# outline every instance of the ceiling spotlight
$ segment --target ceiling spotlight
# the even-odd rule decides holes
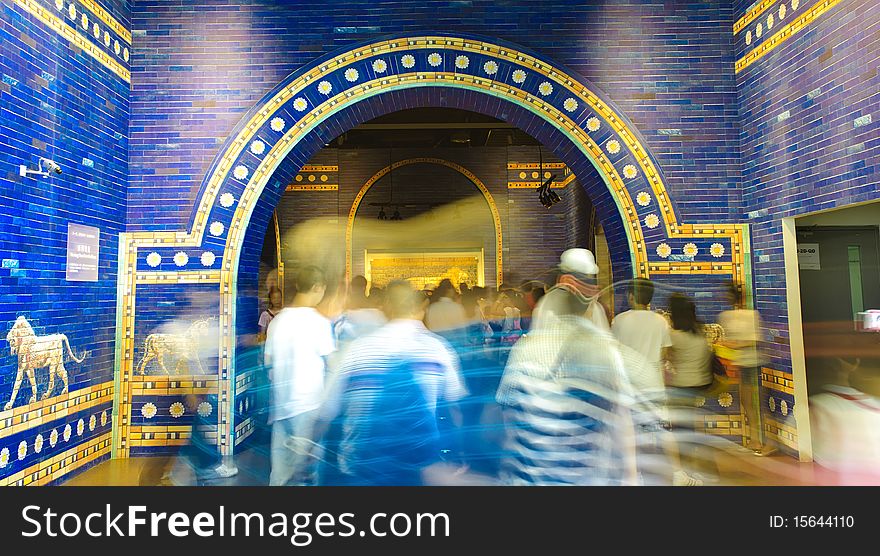
[[[387,220],[387,217],[383,207],[382,206],[378,215],[378,219],[381,220]]]
[[[400,213],[398,208],[395,208],[395,210],[393,214],[390,219],[390,220],[394,221],[398,221],[402,220],[402,217]]]
[[[549,208],[553,205],[561,201],[560,196],[550,189],[551,184],[555,178],[555,174],[552,174],[538,189],[539,200],[545,208]]]
[[[455,131],[450,134],[450,142],[458,144],[466,144],[471,141],[470,134],[465,131]]]

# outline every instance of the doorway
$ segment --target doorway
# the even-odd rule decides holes
[[[880,308],[880,233],[877,226],[828,226],[812,224],[807,219],[807,225],[798,222],[796,230],[798,250],[798,259],[808,395],[819,394],[830,384],[845,384],[848,365],[865,354],[857,352],[865,310]]]

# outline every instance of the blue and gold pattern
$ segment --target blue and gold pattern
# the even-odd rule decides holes
[[[126,82],[131,83],[130,62],[131,33],[93,0],[51,0],[15,0],[15,4],[27,11],[69,42],[92,57]]]
[[[334,165],[304,165],[296,175],[293,182],[287,186],[286,191],[338,191],[338,166]]]
[[[810,7],[801,9],[801,0],[790,0],[780,3],[777,8],[764,12],[774,4],[775,0],[764,0],[734,25],[734,35],[752,22],[756,22],[753,28],[749,28],[738,41],[738,52],[745,53],[735,63],[735,72],[739,73],[809,25],[836,5],[841,0],[820,0]],[[778,29],[775,33],[770,34],[772,29]],[[766,37],[763,42],[758,42],[762,37]]]
[[[277,167],[308,133],[329,121],[343,108],[374,96],[417,87],[449,87],[489,95],[524,108],[565,134],[574,146],[591,161],[605,181],[624,223],[635,273],[642,276],[657,274],[726,274],[743,283],[747,279],[745,225],[680,224],[658,166],[635,129],[596,89],[562,68],[519,49],[478,39],[437,36],[400,37],[371,43],[329,57],[292,75],[259,104],[223,149],[205,179],[189,232],[137,232],[120,234],[120,306],[117,331],[120,346],[118,368],[120,379],[119,400],[130,400],[136,286],[158,270],[147,265],[147,257],[157,252],[166,281],[201,267],[201,253],[210,252],[220,258],[218,275],[197,274],[202,283],[219,283],[221,341],[218,379],[218,441],[225,454],[234,446],[233,412],[235,395],[232,388],[235,339],[236,270],[247,223],[262,192]],[[120,405],[118,455],[125,455],[132,408],[130,402]],[[693,243],[693,254],[674,261],[656,254],[662,244],[669,245],[674,253]],[[177,269],[173,260],[178,251],[188,254],[187,263]],[[725,246],[720,257],[711,255],[713,243]],[[234,201],[228,207],[223,200],[228,193]],[[253,144],[257,138],[263,145],[254,152]]]

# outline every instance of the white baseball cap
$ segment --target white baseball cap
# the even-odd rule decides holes
[[[595,257],[590,250],[581,248],[572,248],[563,252],[560,259],[560,269],[563,271],[572,272],[589,275],[595,275],[599,273],[599,269],[595,261]]]

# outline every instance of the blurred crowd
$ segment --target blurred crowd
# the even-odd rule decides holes
[[[489,288],[443,280],[434,287],[419,290],[403,279],[378,286],[358,275],[337,289],[325,270],[315,265],[299,268],[283,303],[280,289],[271,289],[260,319],[260,365],[265,371],[265,418],[270,485],[653,485],[692,486],[727,484],[725,474],[751,469],[749,461],[779,451],[762,426],[759,395],[762,366],[767,365],[765,328],[757,312],[748,308],[742,285],[732,283],[721,293],[726,308],[708,326],[699,320],[696,301],[679,291],[661,291],[651,280],[638,278],[610,286],[625,294],[628,309],[615,312],[597,279],[599,270],[589,249],[571,249],[563,252],[550,284],[538,279]],[[877,366],[866,358],[846,363],[847,382],[811,399],[815,459],[834,484],[875,482],[880,461],[880,380]],[[745,446],[705,431],[706,403],[726,390],[742,405]],[[230,477],[239,471],[229,462],[223,463],[196,433],[186,459],[199,476]]]

